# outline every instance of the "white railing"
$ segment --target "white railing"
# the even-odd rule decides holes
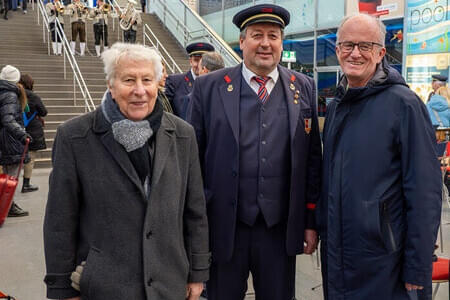
[[[182,73],[182,72],[181,68],[177,65],[175,61],[153,32],[147,24],[143,24],[143,44],[146,45],[147,40],[151,45],[152,46],[157,49],[160,54],[160,55],[166,66],[166,69],[172,73]]]
[[[186,47],[188,43],[206,41],[213,45],[216,51],[221,54],[227,67],[233,66],[240,63],[241,59],[237,53],[193,10],[182,0],[173,0],[169,1],[165,0],[152,0],[152,8],[168,29],[182,46]]]
[[[84,100],[85,106],[86,111],[91,111],[95,110],[95,105],[90,94],[82,74],[80,70],[74,55],[70,49],[70,45],[65,35],[63,27],[57,17],[55,20],[55,26],[54,28],[56,35],[55,37],[57,41],[59,36],[62,44],[63,59],[64,67],[64,79],[68,78],[67,77],[66,66],[66,61],[68,62],[72,70],[73,76],[73,94],[74,106],[76,105],[77,97],[76,98],[77,86],[81,93]],[[40,24],[40,19],[42,20],[43,32],[43,39],[44,43],[47,43],[48,54],[50,55],[50,42],[51,44],[50,33],[49,18],[42,0],[38,0],[38,5],[39,11],[37,15],[38,20],[38,24]]]

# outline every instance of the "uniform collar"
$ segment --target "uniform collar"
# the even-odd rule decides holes
[[[242,74],[247,83],[250,85],[251,79],[255,76],[259,76],[257,75],[249,69],[246,66],[245,62],[243,62],[242,65]],[[275,85],[279,77],[279,72],[277,67],[276,67],[268,74],[268,78],[269,76]]]

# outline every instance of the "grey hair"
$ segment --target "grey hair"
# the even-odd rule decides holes
[[[246,38],[248,26],[246,26],[240,33],[240,39],[244,39]],[[281,38],[283,41],[284,37],[284,28],[280,27],[281,33]]]
[[[153,68],[155,76],[155,79],[158,83],[162,77],[162,68],[161,58],[158,52],[153,48],[139,44],[121,43],[115,43],[112,47],[104,51],[101,55],[103,61],[104,67],[104,71],[106,75],[106,79],[109,84],[113,84],[116,73],[116,69],[119,62],[122,58],[128,58],[129,60],[142,62],[150,62]]]
[[[371,15],[360,13],[356,14],[345,17],[341,22],[337,30],[336,37],[337,35],[337,43],[340,42],[339,37],[340,30],[347,21],[355,17],[362,17],[372,21],[376,24],[378,29],[379,35],[379,40],[378,42],[383,45],[383,48],[385,45],[386,27],[380,19]]]
[[[213,71],[224,68],[224,61],[222,57],[219,53],[215,52],[207,52],[202,55],[201,64],[201,66],[206,68],[207,69],[212,72]]]

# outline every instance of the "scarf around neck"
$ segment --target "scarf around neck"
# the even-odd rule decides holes
[[[153,110],[147,117],[140,121],[133,121],[126,118],[121,112],[118,105],[112,97],[111,93],[107,91],[104,96],[101,105],[103,114],[107,120],[111,125],[112,132],[115,140],[124,147],[132,163],[140,178],[142,183],[144,183],[146,179],[151,173],[151,159],[148,146],[152,141],[161,124],[163,109],[159,100],[157,99]]]

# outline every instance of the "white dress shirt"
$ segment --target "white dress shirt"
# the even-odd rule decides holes
[[[260,87],[258,83],[252,78],[257,75],[247,68],[244,61],[242,68],[242,75],[247,83],[257,95],[258,93],[259,87]],[[275,67],[273,71],[272,71],[266,76],[270,78],[265,85],[269,94],[269,96],[274,87],[279,77],[279,73],[277,67]]]

